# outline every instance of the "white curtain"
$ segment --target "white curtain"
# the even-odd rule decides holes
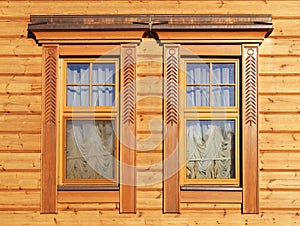
[[[234,122],[222,121],[203,121],[189,120],[187,123],[187,173],[186,177],[190,179],[201,178],[230,178],[234,177]]]
[[[114,131],[112,121],[108,120],[69,120],[66,127],[67,147],[67,179],[86,179],[109,178],[114,178]],[[114,88],[111,86],[106,86],[106,84],[114,84],[114,64],[94,64],[92,71],[92,81],[90,81],[90,71],[89,64],[68,64],[67,79],[67,105],[70,106],[112,106],[114,99]],[[92,103],[90,103],[90,93],[89,86],[92,82]]]
[[[99,120],[95,121],[91,120],[75,120],[67,122],[67,179],[90,179],[105,178],[112,179],[114,176],[114,134],[112,121],[104,120]]]
[[[212,64],[212,81],[210,81],[210,64],[187,64],[187,104],[189,106],[234,106],[234,86],[231,85],[234,84],[234,64]],[[212,85],[212,89],[210,93],[210,83]],[[210,95],[212,95],[211,99],[212,103],[210,103]]]

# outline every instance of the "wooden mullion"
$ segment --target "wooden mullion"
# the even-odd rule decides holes
[[[179,84],[179,60],[180,56],[179,51],[180,45],[166,44],[164,47],[164,61],[165,69],[164,67],[165,85],[165,103],[164,110],[165,122],[166,126],[165,129],[164,156],[164,206],[163,213],[180,213],[180,204],[179,171],[180,167],[179,162],[180,161],[179,156],[179,92],[178,88]]]
[[[57,213],[57,171],[56,167],[57,139],[57,102],[56,98],[57,94],[58,62],[58,45],[43,45],[43,65],[42,78],[43,84],[42,93],[42,102],[43,106],[42,111],[42,151],[41,160],[42,164],[41,166],[42,170],[41,181],[41,213]]]
[[[258,168],[258,106],[257,95],[258,93],[257,88],[258,66],[258,45],[243,45],[243,96],[242,100],[243,106],[243,118],[242,127],[243,135],[243,213],[259,213],[259,199]]]

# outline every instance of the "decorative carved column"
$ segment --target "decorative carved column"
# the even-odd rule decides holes
[[[58,45],[43,45],[43,60],[42,83],[42,142],[41,159],[42,163],[41,190],[41,213],[57,213],[57,185],[56,162],[56,152],[57,142],[56,138],[57,128],[56,111],[57,113],[56,94],[57,86],[58,60]]]
[[[165,99],[165,104],[164,108],[165,114],[165,131],[164,154],[164,213],[179,213],[180,209],[179,190],[179,103],[178,105],[179,97],[178,91],[179,77],[179,45],[167,45],[167,43],[164,47],[164,69],[165,83],[164,87]]]
[[[244,90],[242,103],[243,103],[243,164],[243,213],[259,213],[259,197],[258,190],[259,192],[258,177],[258,99],[257,101],[258,93],[257,89],[258,67],[258,45],[244,45],[243,48],[243,92]]]
[[[136,213],[136,136],[135,138],[136,130],[136,83],[136,44],[127,44],[125,45],[121,45],[121,85],[120,96],[121,106],[120,110],[121,114],[120,125],[121,130],[120,139],[120,144],[121,148],[120,153],[120,172],[120,213]]]

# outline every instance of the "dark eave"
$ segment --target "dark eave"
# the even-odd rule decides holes
[[[30,32],[41,31],[103,31],[142,30],[151,29],[155,31],[232,31],[265,31],[267,37],[273,30],[271,15],[265,14],[255,14],[241,15],[237,14],[231,15],[221,15],[217,14],[213,15],[205,15],[201,14],[197,15],[193,14],[194,15],[31,15],[28,29]]]

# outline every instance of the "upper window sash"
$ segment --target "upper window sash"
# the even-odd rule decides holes
[[[64,112],[106,112],[118,112],[119,80],[119,58],[104,58],[102,59],[63,59],[62,82],[63,89],[62,90],[63,106]]]

